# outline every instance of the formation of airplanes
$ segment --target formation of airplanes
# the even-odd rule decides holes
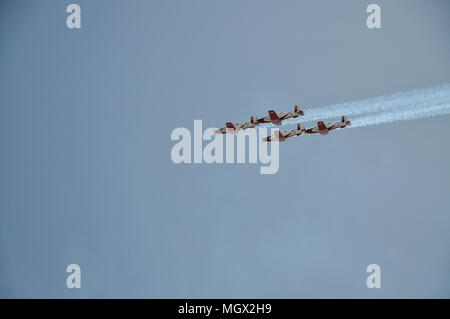
[[[263,123],[272,123],[275,125],[281,125],[283,120],[291,118],[296,118],[300,116],[304,116],[304,112],[296,104],[293,112],[286,113],[282,112],[277,112],[273,110],[268,111],[269,116],[258,119],[254,116],[251,116],[249,123],[235,123],[227,122],[226,127],[216,131],[215,134],[225,134],[227,133],[236,134],[240,131],[250,128],[254,128]],[[342,116],[341,121],[334,123],[325,123],[322,121],[317,122],[317,126],[308,129],[304,129],[301,124],[297,124],[297,129],[288,131],[279,131],[275,132],[275,135],[264,138],[263,141],[269,142],[274,141],[284,141],[288,138],[305,134],[314,134],[318,133],[322,135],[327,135],[331,131],[340,128],[344,128],[352,124],[351,123],[346,116]]]

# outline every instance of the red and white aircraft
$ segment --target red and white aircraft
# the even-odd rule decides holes
[[[279,132],[281,131],[276,131],[274,135],[275,136],[271,136],[264,138],[263,137],[263,141],[268,142],[274,141],[278,141],[282,142],[291,137],[298,136],[305,133],[305,129],[300,124],[297,125],[297,130],[285,131]]]
[[[286,113],[282,112],[278,112],[278,113],[273,110],[268,110],[269,116],[267,117],[258,119],[256,123],[272,123],[276,125],[281,125],[281,122],[289,118],[295,118],[299,116],[303,116],[304,112],[301,110],[299,106],[295,105],[294,110],[293,112]]]
[[[342,116],[341,121],[336,123],[330,123],[326,124],[322,121],[317,122],[317,127],[314,127],[305,131],[306,134],[312,134],[319,133],[322,135],[327,135],[329,131],[339,128],[344,128],[349,125],[351,125],[351,122],[347,120],[346,116]]]
[[[237,134],[239,131],[247,129],[256,127],[258,124],[255,117],[253,115],[250,120],[250,123],[234,123],[228,122],[226,123],[226,127],[215,131],[216,134],[227,134],[225,133]]]

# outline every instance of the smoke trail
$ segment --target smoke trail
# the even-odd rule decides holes
[[[391,122],[405,120],[412,120],[427,117],[442,115],[446,114],[450,114],[450,103],[445,104],[441,104],[428,106],[426,107],[410,109],[394,112],[385,112],[377,113],[355,118],[351,120],[352,124],[348,127],[361,127],[370,125],[374,125]]]
[[[387,120],[393,113],[403,118],[407,118],[409,113],[419,117],[417,109],[421,109],[423,114],[429,114],[423,109],[428,106],[445,105],[450,103],[450,83],[446,83],[441,85],[424,89],[420,89],[374,98],[339,104],[318,108],[304,110],[306,116],[290,119],[283,121],[282,126],[292,124],[310,122],[332,118],[337,118],[345,114],[354,124],[354,116],[377,113],[380,117],[371,117],[375,122],[375,118],[382,118]],[[270,123],[260,126],[265,127],[275,127]],[[362,123],[362,118],[357,119],[357,123]],[[383,117],[378,113],[386,113]]]

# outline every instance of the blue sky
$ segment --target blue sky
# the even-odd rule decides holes
[[[450,297],[450,231],[449,116],[360,128],[304,139],[292,139],[280,146],[280,171],[274,175],[259,175],[259,164],[213,165],[175,165],[170,158],[172,130],[177,127],[193,128],[193,119],[202,119],[204,126],[223,126],[226,121],[247,121],[250,115],[263,116],[269,107],[289,112],[296,103],[307,109],[450,82],[449,2],[441,1],[377,1],[382,10],[382,29],[370,30],[365,26],[367,1],[350,2],[324,1],[78,1],[82,9],[82,29],[72,31],[65,26],[67,1],[3,1],[0,16],[0,297],[103,297],[198,297],[334,298]],[[65,284],[67,264],[78,263],[82,270],[82,288],[69,290]],[[382,268],[382,289],[367,289],[365,268],[374,262]]]

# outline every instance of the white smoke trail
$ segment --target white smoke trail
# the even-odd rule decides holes
[[[406,109],[401,111],[393,112],[382,112],[373,114],[369,114],[365,116],[355,118],[351,120],[351,127],[361,127],[371,125],[375,125],[379,124],[405,120],[412,120],[427,117],[442,115],[446,114],[450,114],[450,103],[445,104],[432,105],[424,107],[411,109]]]
[[[304,110],[306,116],[290,119],[283,121],[282,126],[292,124],[310,122],[332,118],[338,118],[345,114],[352,122],[352,126],[356,127],[356,124],[363,126],[363,119],[366,119],[366,123],[373,121],[396,121],[392,118],[409,119],[430,116],[439,115],[438,113],[446,114],[446,105],[450,103],[450,83],[446,83],[441,85],[424,89],[420,89],[358,101],[333,105],[319,108],[308,109]],[[275,127],[272,123],[261,125],[261,127]],[[368,115],[356,119],[353,117],[364,114]],[[436,107],[441,105],[441,109]]]

